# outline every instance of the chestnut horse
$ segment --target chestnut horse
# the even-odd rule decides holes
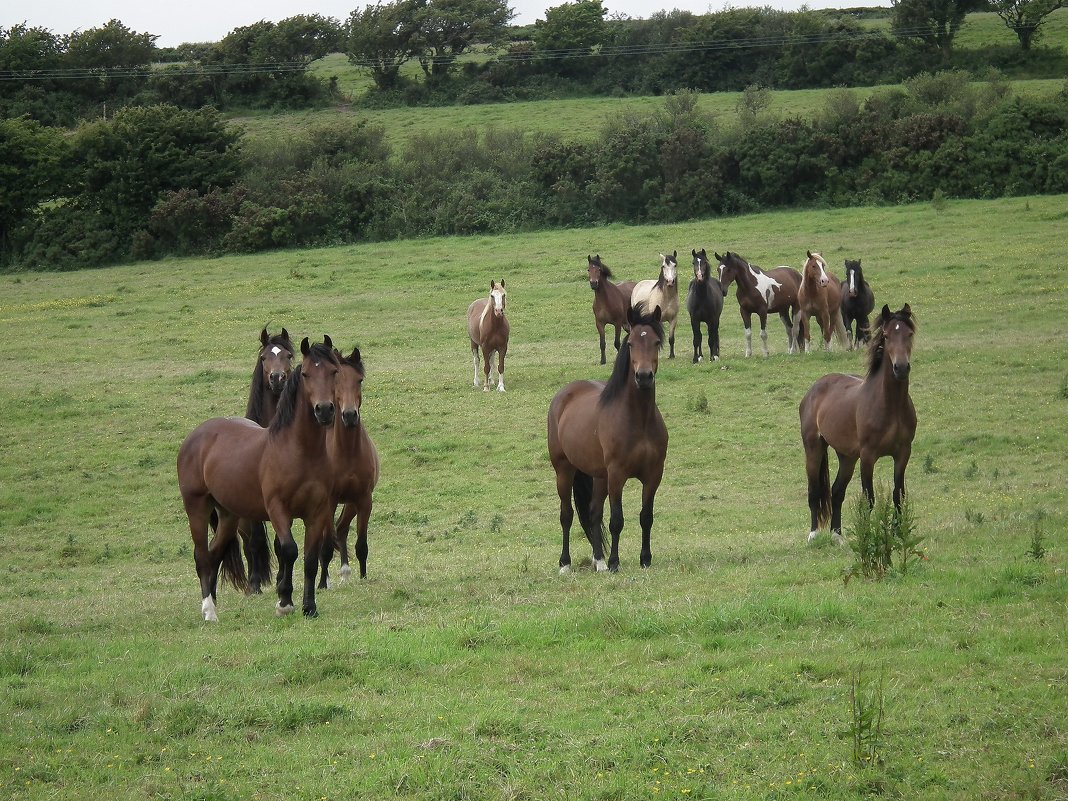
[[[869,316],[873,310],[875,303],[873,291],[868,283],[864,278],[860,260],[848,260],[844,261],[846,274],[841,303],[841,311],[850,349],[870,340]],[[853,329],[855,323],[856,330],[855,335]]]
[[[752,341],[751,320],[754,313],[758,316],[764,357],[769,357],[766,326],[768,313],[778,313],[787,332],[789,353],[793,354],[798,335],[800,322],[791,319],[791,313],[796,315],[799,309],[797,297],[801,282],[801,274],[791,267],[783,266],[766,271],[750,263],[738,254],[729,251],[723,256],[713,254],[719,263],[719,273],[721,288],[725,295],[732,282],[737,282],[736,296],[745,331],[747,359],[752,355]]]
[[[701,324],[705,324],[708,330],[708,347],[710,360],[719,360],[719,325],[723,304],[723,293],[718,280],[711,280],[711,270],[705,249],[699,252],[691,249],[694,276],[689,285],[686,300],[687,309],[690,316],[693,338],[693,364],[699,363],[702,358],[702,337]]]
[[[599,336],[600,354],[600,364],[606,364],[606,352],[605,325],[612,325],[615,329],[614,348],[619,351],[621,330],[628,329],[628,311],[632,292],[636,282],[621,282],[615,285],[608,280],[613,275],[608,266],[603,264],[599,255],[588,256],[588,278],[590,286],[594,293],[593,312]]]
[[[479,388],[479,351],[481,347],[484,363],[485,382],[483,388],[487,392],[490,385],[490,375],[494,353],[498,355],[498,382],[497,389],[500,393],[505,391],[503,375],[505,357],[507,352],[510,329],[505,313],[506,301],[505,283],[503,278],[499,283],[491,280],[489,296],[472,302],[469,306],[467,314],[467,323],[474,368],[474,388]]]
[[[339,367],[328,336],[323,344],[309,345],[307,337],[301,342],[302,363],[286,383],[276,416],[267,429],[243,417],[213,418],[201,424],[186,437],[178,452],[177,467],[179,485],[194,545],[194,556],[202,594],[202,613],[206,621],[217,621],[217,584],[220,567],[239,588],[245,581],[239,558],[235,567],[231,558],[239,519],[270,520],[276,533],[279,565],[277,584],[279,615],[293,611],[293,568],[299,551],[292,535],[292,520],[302,518],[305,528],[305,578],[303,613],[315,616],[315,577],[318,570],[322,537],[331,531],[331,476],[323,467],[328,457],[323,429],[334,422],[334,386]],[[208,544],[209,518],[214,507],[219,516],[218,532]]]
[[[674,358],[675,331],[679,309],[679,298],[677,278],[677,250],[670,257],[660,252],[661,266],[658,278],[639,281],[635,286],[631,296],[631,306],[635,308],[660,308],[664,325],[668,326],[669,358]]]
[[[802,272],[802,280],[798,293],[799,311],[798,322],[799,344],[804,353],[810,352],[811,327],[808,323],[808,317],[814,316],[823,335],[824,349],[829,351],[832,334],[836,336],[840,345],[846,345],[846,331],[843,323],[841,310],[842,288],[839,279],[827,270],[825,261],[820,253],[807,250],[807,257]]]
[[[360,567],[360,577],[365,579],[368,550],[367,535],[369,518],[372,510],[372,494],[379,480],[380,464],[377,451],[363,424],[361,413],[363,384],[366,373],[359,349],[355,348],[347,358],[335,350],[340,366],[335,385],[335,423],[328,437],[327,448],[333,481],[331,510],[333,514],[339,504],[344,503],[343,511],[336,524],[333,542],[341,557],[341,577],[344,582],[351,574],[347,544],[351,521],[357,518],[357,536],[355,551]],[[328,587],[328,566],[335,548],[324,548],[321,557],[322,571],[319,588]]]
[[[904,476],[916,430],[917,417],[909,392],[911,353],[916,325],[909,304],[893,313],[885,304],[876,322],[876,329],[868,348],[868,369],[866,377],[838,374],[827,375],[816,381],[806,394],[799,407],[802,439],[805,451],[811,525],[808,541],[812,541],[829,517],[832,538],[841,545],[841,509],[846,489],[859,459],[861,466],[862,489],[870,505],[874,503],[873,473],[876,461],[883,456],[892,456],[894,460],[893,504],[899,509],[905,492]],[[828,446],[835,450],[840,465],[832,488],[829,480]]]
[[[549,457],[556,474],[563,542],[559,563],[561,574],[570,571],[569,535],[574,516],[571,500],[572,492],[582,528],[592,545],[595,570],[619,571],[618,542],[623,526],[622,488],[629,478],[638,478],[643,485],[640,521],[642,532],[640,563],[644,569],[651,565],[650,541],[655,494],[662,478],[669,434],[655,401],[655,377],[664,334],[659,307],[649,317],[634,309],[629,312],[630,332],[621,344],[609,381],[574,381],[560,390],[550,404],[547,423]],[[611,551],[606,565],[604,558],[603,506],[607,496],[610,506]]]

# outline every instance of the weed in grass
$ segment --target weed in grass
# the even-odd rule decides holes
[[[945,195],[941,189],[936,189],[933,194],[931,204],[933,209],[937,212],[941,212],[945,210],[947,203]]]
[[[1044,542],[1044,533],[1040,523],[1037,519],[1033,525],[1030,543],[1030,546],[1027,552],[1027,556],[1037,561],[1042,560],[1046,554],[1046,550]]]
[[[976,461],[972,460],[970,464],[965,469],[962,476],[967,479],[973,479],[978,477],[980,471]]]
[[[938,473],[939,469],[935,464],[933,454],[927,453],[924,458],[922,468],[923,473],[928,475]]]
[[[1058,397],[1063,400],[1068,400],[1068,375],[1066,375],[1062,381],[1059,388],[1058,393]]]
[[[691,411],[701,414],[707,414],[709,411],[709,403],[706,394],[702,388],[698,394],[689,400],[686,407]]]
[[[883,764],[883,727],[885,712],[884,692],[885,684],[885,668],[880,669],[874,679],[862,664],[852,671],[850,687],[850,732],[852,743],[852,756],[854,764],[861,768],[874,768]]]
[[[877,493],[877,502],[871,507],[862,492],[857,493],[853,508],[855,524],[850,533],[849,542],[856,558],[854,565],[842,572],[846,584],[857,575],[876,580],[881,579],[894,567],[895,553],[897,558],[896,570],[902,575],[906,574],[911,563],[918,559],[926,558],[920,547],[924,538],[916,533],[915,517],[907,495],[902,500],[900,511],[894,507],[887,487],[882,486]]]
[[[985,516],[983,512],[969,508],[965,508],[965,518],[970,525],[978,527],[985,521]]]
[[[494,534],[500,534],[503,530],[504,519],[502,515],[496,512],[493,517],[490,524],[490,532]]]

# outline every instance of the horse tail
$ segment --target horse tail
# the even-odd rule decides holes
[[[825,527],[831,519],[831,487],[829,475],[829,449],[824,446],[820,465],[817,489],[818,493],[817,506],[817,520],[819,529]]]
[[[249,575],[269,578],[272,571],[272,551],[267,538],[266,524],[261,521],[249,521],[249,527],[245,549],[245,556],[248,562]]]
[[[573,494],[576,508],[582,528],[592,543],[594,536],[599,536],[603,553],[606,546],[606,530],[602,520],[599,534],[592,531],[591,509],[593,493],[593,480],[591,476],[580,471],[576,471],[573,486]]]
[[[833,321],[834,333],[839,345],[845,347],[848,341],[848,335],[844,323],[843,315],[840,306],[834,310]]]
[[[234,536],[227,545],[222,557],[221,566],[222,577],[236,589],[243,592],[248,592],[250,588],[241,552],[240,537]]]

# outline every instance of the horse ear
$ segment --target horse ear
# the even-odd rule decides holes
[[[302,355],[307,356],[310,354],[310,345],[308,337],[304,337],[301,342],[301,351]]]
[[[323,344],[328,348],[333,348],[332,341],[329,335],[324,334],[324,339]]]
[[[501,289],[505,287],[505,280],[502,276],[502,278],[500,282]]]
[[[360,362],[361,360],[361,355],[358,347],[354,347],[352,352],[349,357],[349,361]]]
[[[905,303],[900,313],[910,318],[912,314],[910,304]]]
[[[812,258],[812,253],[810,250],[806,250],[807,258]]]
[[[661,306],[657,305],[654,310],[652,316],[653,321],[659,323],[661,319],[662,313]]]
[[[718,252],[714,252],[714,257],[717,261],[718,262],[723,262],[725,259],[725,257],[719,255]]]
[[[286,328],[283,327],[281,331],[281,336],[286,340],[290,340],[290,336]]]
[[[891,312],[888,305],[885,303],[881,311],[880,318],[883,323],[887,322],[891,317]]]
[[[268,332],[265,327],[261,332],[260,339],[261,343],[264,347],[268,344],[269,340],[269,336]]]
[[[695,249],[691,249],[691,253],[692,257],[697,257],[697,253]]]
[[[677,262],[677,250],[674,250],[673,253],[673,260]]]

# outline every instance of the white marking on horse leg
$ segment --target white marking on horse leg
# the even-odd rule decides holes
[[[571,571],[570,565],[565,565],[559,568],[559,575],[568,575]]]
[[[216,606],[211,596],[209,595],[202,600],[202,612],[205,622],[218,622]]]
[[[474,375],[473,384],[475,388],[479,388],[480,384],[478,377],[479,369],[479,358],[477,350],[473,350],[473,365]]]
[[[752,353],[752,329],[748,327],[744,329],[745,331],[746,347],[745,356],[746,358],[751,357]]]
[[[497,392],[505,392],[505,387],[504,383],[503,374],[498,373],[498,379]]]
[[[276,605],[276,616],[283,617],[291,613],[295,610],[295,606],[291,604],[284,606],[282,604],[279,600]]]
[[[595,560],[594,564],[596,572],[608,572],[608,567],[606,562],[603,558],[598,560]]]
[[[351,576],[352,571],[349,565],[346,564],[341,567],[340,572],[340,578],[341,582],[347,581]]]
[[[335,582],[332,576],[328,575],[326,581],[326,589],[330,590],[335,588]]]
[[[767,343],[768,335],[765,327],[762,327],[760,334],[762,342],[762,346],[764,358],[769,356],[769,352]]]

